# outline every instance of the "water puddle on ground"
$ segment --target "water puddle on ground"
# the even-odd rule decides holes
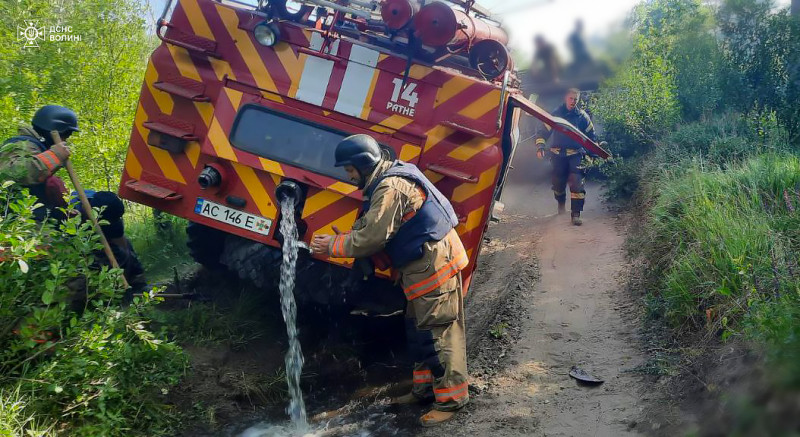
[[[317,420],[313,420],[306,432],[301,432],[290,424],[278,425],[264,423],[253,426],[240,433],[236,437],[361,437],[384,436],[406,436],[411,434],[400,430],[398,426],[398,415],[387,411],[388,407],[385,402],[381,402],[364,406],[361,402],[353,402],[337,410],[329,413],[335,416],[329,419],[322,418]]]

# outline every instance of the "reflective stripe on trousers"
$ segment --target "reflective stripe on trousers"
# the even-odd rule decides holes
[[[431,292],[440,287],[457,274],[468,266],[469,259],[460,239],[456,233],[455,237],[448,236],[454,254],[452,260],[429,276],[423,280],[406,287],[404,291],[406,298],[410,301]]]
[[[424,296],[409,302],[406,315],[407,340],[411,357],[415,362],[413,376],[414,383],[412,393],[420,399],[435,398],[434,408],[441,411],[453,411],[462,407],[469,401],[464,317],[461,275],[458,274],[440,288]]]

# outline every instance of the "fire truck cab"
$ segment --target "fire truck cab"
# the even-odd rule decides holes
[[[415,163],[451,201],[459,217],[458,231],[469,254],[469,266],[462,275],[468,291],[494,201],[498,198],[518,140],[517,125],[521,109],[541,117],[546,114],[521,97],[506,46],[505,32],[471,1],[433,2],[421,7],[415,0],[261,1],[256,5],[224,0],[169,0],[157,27],[162,42],[149,59],[134,122],[120,188],[121,197],[188,219],[189,250],[196,261],[210,268],[227,268],[263,287],[276,277],[282,239],[278,231],[281,214],[277,191],[284,190],[295,198],[300,241],[308,243],[314,235],[349,229],[360,213],[362,196],[343,171],[333,166],[335,145],[346,136],[362,132],[377,138],[387,157]],[[379,271],[368,281],[349,273],[355,260],[326,258],[303,253],[298,263],[298,298],[320,303],[356,302],[367,287],[371,296],[385,294],[391,305],[402,305],[402,292],[377,293],[374,288],[393,289],[390,271]]]

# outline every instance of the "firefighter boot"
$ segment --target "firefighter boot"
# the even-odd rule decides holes
[[[571,220],[573,225],[578,226],[582,226],[583,222],[580,216],[580,212],[573,212],[571,215]]]
[[[566,214],[566,209],[565,202],[559,202],[558,205],[558,215],[563,215],[565,212]]]
[[[454,411],[441,411],[433,409],[427,413],[420,417],[420,424],[424,427],[431,427],[439,425],[452,419],[456,412]]]

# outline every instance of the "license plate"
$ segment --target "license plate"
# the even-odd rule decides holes
[[[236,227],[254,232],[264,235],[269,235],[272,224],[272,220],[227,207],[223,205],[198,197],[195,208],[195,213]]]

